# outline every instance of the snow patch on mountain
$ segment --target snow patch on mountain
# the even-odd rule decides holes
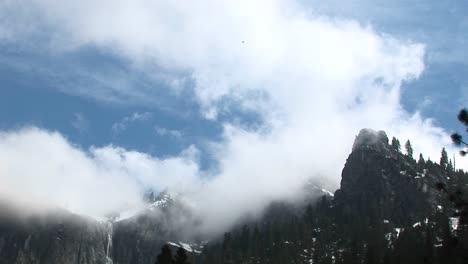
[[[121,212],[116,216],[114,221],[117,222],[125,220],[136,216],[142,214],[147,211],[153,211],[160,208],[164,208],[168,206],[173,199],[171,195],[167,193],[161,193],[160,196],[155,199],[151,199],[148,203],[143,205],[139,207],[129,209]]]
[[[177,243],[169,241],[167,244],[178,248],[182,248],[186,251],[191,253],[200,254],[202,253],[201,249],[203,248],[204,244],[203,242],[201,245],[196,244],[192,244],[186,243],[180,241]]]

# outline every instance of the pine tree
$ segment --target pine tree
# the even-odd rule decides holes
[[[246,254],[249,248],[250,236],[250,230],[247,224],[242,227],[242,229],[240,237],[240,248],[243,253]]]
[[[172,253],[170,248],[166,243],[161,249],[161,253],[157,256],[157,260],[155,264],[173,264],[173,260]]]
[[[222,246],[222,253],[221,251],[222,259],[222,263],[234,263],[233,258],[234,258],[233,241],[232,233],[228,232],[224,234],[224,238]]]
[[[448,156],[446,151],[445,148],[442,148],[441,154],[440,163],[439,162],[440,166],[444,169],[447,169],[448,163]]]
[[[420,153],[418,161],[417,166],[419,172],[423,172],[423,171],[425,167],[425,163],[422,153]]]
[[[391,142],[391,146],[394,151],[400,152],[400,144],[399,140],[394,137],[393,137]]]
[[[409,140],[407,140],[405,145],[406,153],[407,156],[412,158],[413,156],[413,149],[411,144]]]
[[[463,137],[459,134],[457,133],[455,133],[451,135],[452,140],[456,145],[460,146],[465,147],[465,149],[460,151],[460,153],[463,157],[464,156],[468,153],[466,148],[468,147],[468,142],[467,144],[464,140],[463,142]],[[458,117],[459,121],[464,124],[466,130],[468,133],[468,111],[465,109],[463,109],[459,112]]]
[[[183,248],[179,248],[176,253],[174,260],[174,264],[190,264],[189,260],[188,262],[188,257],[184,249]]]
[[[468,202],[461,191],[457,191],[456,193],[451,195],[456,197],[456,206],[459,211],[458,213],[460,216],[460,222],[465,229],[468,224]],[[464,147],[464,149],[460,151],[461,156],[465,156],[468,152],[468,145],[463,139],[461,135],[457,133],[451,135],[452,140],[456,145]],[[467,109],[462,109],[458,115],[458,119],[465,127],[465,129],[468,133],[468,113]],[[442,190],[443,188],[442,184],[438,186],[442,186]]]
[[[251,247],[252,252],[251,252],[254,257],[258,257],[260,255],[261,245],[261,234],[257,224],[255,225],[252,236],[252,240]]]

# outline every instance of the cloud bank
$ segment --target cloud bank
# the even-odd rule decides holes
[[[33,14],[39,25],[48,30],[43,45],[53,53],[67,53],[84,46],[92,45],[126,59],[134,67],[142,68],[150,75],[155,68],[167,69],[164,79],[174,83],[185,83],[188,78],[193,85],[175,88],[191,90],[204,118],[216,120],[220,113],[236,113],[233,108],[259,115],[258,125],[253,128],[244,125],[243,120],[225,122],[221,141],[212,142],[209,150],[216,161],[216,168],[208,172],[199,170],[197,149],[194,145],[176,157],[159,158],[113,146],[83,150],[69,142],[60,134],[35,128],[2,132],[0,139],[0,193],[6,196],[58,206],[64,206],[75,212],[95,216],[140,205],[141,190],[150,187],[181,192],[203,218],[206,227],[223,229],[245,215],[259,213],[270,201],[294,198],[306,180],[316,181],[331,189],[338,187],[341,171],[356,134],[363,127],[386,130],[388,134],[412,141],[417,155],[420,151],[437,161],[442,146],[449,146],[449,138],[445,131],[415,113],[407,113],[400,105],[400,89],[403,82],[416,81],[424,69],[424,45],[396,39],[350,20],[337,20],[304,12],[300,4],[291,0],[230,1],[206,0],[196,2],[139,0],[133,1],[113,0],[89,1],[30,0],[6,2],[0,5],[0,15],[14,10],[15,17],[8,16],[14,23],[0,23],[0,32],[10,40],[20,42],[37,34],[29,15]],[[125,89],[122,94],[144,93],[138,86]],[[88,89],[87,93],[92,96],[95,91]]]

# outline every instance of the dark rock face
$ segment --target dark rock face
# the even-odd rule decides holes
[[[107,229],[102,225],[95,222],[67,212],[60,211],[49,214],[47,216],[35,217],[33,216],[22,219],[8,216],[4,213],[0,218],[0,264],[36,264],[49,263],[72,264],[106,264]],[[2,212],[8,211],[2,207]]]
[[[388,144],[388,139],[384,132],[376,132],[369,130],[362,130],[356,139],[352,152],[348,158],[342,173],[341,187],[337,192],[335,198],[338,207],[342,207],[343,217],[348,219],[352,215],[360,217],[367,221],[386,219],[398,225],[412,224],[421,218],[430,215],[434,208],[433,201],[439,195],[433,187],[428,190],[427,185],[433,183],[428,178],[418,173],[415,168],[416,163],[413,159],[391,150]]]
[[[165,228],[165,223],[161,222],[157,215],[149,214],[145,214],[135,218],[120,222],[114,224],[113,247],[112,253],[114,264],[134,264],[153,263],[162,245],[173,237]]]
[[[388,138],[385,132],[383,131],[376,131],[369,129],[362,129],[359,133],[354,142],[352,150],[354,151],[359,148],[366,147],[371,147],[379,151],[388,151]]]
[[[115,222],[99,222],[76,215],[63,210],[27,216],[10,206],[0,204],[0,264],[142,264],[153,263],[162,245],[169,241],[187,240],[182,234],[190,233],[174,223],[181,218],[190,218],[189,212],[179,203],[173,201],[166,193],[148,200],[148,208],[134,216],[124,220]]]
[[[134,217],[118,222],[114,223],[112,255],[113,264],[145,264],[154,262],[162,246],[169,241],[186,241],[194,236],[193,230],[196,223],[190,221],[194,219],[187,208],[181,203],[173,199],[164,192],[155,197],[148,199],[149,205],[147,209]]]
[[[447,184],[450,179],[449,174],[453,174],[440,168],[438,164],[431,163],[426,165],[417,164],[414,159],[392,149],[388,143],[388,139],[384,132],[375,132],[367,130],[362,130],[356,139],[352,152],[349,156],[342,173],[341,187],[335,195],[335,203],[341,208],[345,218],[352,214],[362,216],[370,221],[374,219],[386,219],[398,225],[407,225],[434,213],[438,206],[450,206],[448,199],[435,186],[439,183]]]

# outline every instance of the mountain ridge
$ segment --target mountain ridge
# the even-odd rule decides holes
[[[189,238],[183,234],[196,229],[198,219],[193,219],[189,209],[165,192],[155,197],[153,193],[146,197],[147,207],[137,211],[112,217],[106,222],[97,222],[63,211],[44,219],[31,218],[26,224],[15,223],[14,218],[0,217],[0,264],[55,264],[98,264],[102,263],[125,264],[153,263],[163,244],[172,243],[174,247],[195,248],[191,258],[192,264],[203,263],[362,263],[417,263],[429,259],[434,263],[443,263],[444,257],[456,264],[458,259],[448,257],[466,249],[466,230],[455,225],[457,218],[453,217],[456,208],[448,195],[434,187],[441,183],[450,191],[467,184],[467,174],[462,171],[428,161],[417,161],[391,144],[385,132],[363,129],[357,136],[343,169],[340,187],[334,194],[309,182],[307,189],[312,195],[306,197],[299,205],[278,201],[267,208],[262,218],[246,220],[217,238],[212,238],[207,244],[204,238],[195,236]],[[191,220],[181,227],[176,218],[182,215]],[[458,241],[456,246],[451,245],[454,240]]]

